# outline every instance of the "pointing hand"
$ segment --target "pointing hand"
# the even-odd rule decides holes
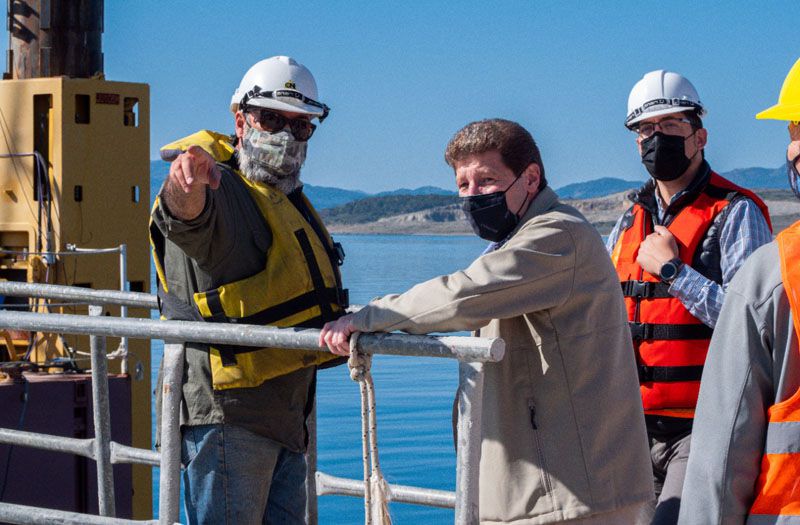
[[[191,193],[201,190],[206,184],[215,190],[219,187],[221,174],[212,156],[207,152],[198,146],[192,145],[184,152],[177,156],[170,166],[169,179],[171,183],[180,186],[185,193]]]

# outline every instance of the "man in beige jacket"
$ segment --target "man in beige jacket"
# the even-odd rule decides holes
[[[531,135],[517,123],[496,119],[471,123],[455,134],[444,156],[454,171],[464,210],[478,236],[494,242],[467,269],[421,283],[404,293],[376,299],[359,312],[324,325],[319,344],[342,356],[349,352],[349,335],[355,331],[367,332],[400,330],[417,334],[448,331],[477,330],[480,337],[502,337],[506,343],[506,355],[500,363],[486,363],[480,471],[480,515],[482,524],[530,525],[543,523],[620,524],[636,523],[640,508],[654,496],[635,362],[620,287],[600,236],[578,211],[560,203],[547,184],[539,151]]]

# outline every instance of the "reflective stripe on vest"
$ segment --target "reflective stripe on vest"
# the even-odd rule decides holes
[[[335,252],[333,242],[309,202],[304,202],[325,237],[320,238],[309,223],[283,193],[263,184],[252,183],[237,173],[225,172],[222,177],[232,177],[235,183],[245,185],[254,205],[251,214],[261,214],[272,236],[265,269],[250,277],[222,285],[216,289],[195,293],[193,297],[195,307],[204,320],[211,322],[266,324],[278,327],[305,326],[335,319],[341,315],[346,301],[346,291],[341,289],[337,267],[330,254]],[[270,379],[310,366],[316,366],[339,357],[321,352],[220,345],[210,347],[210,360],[213,386],[215,390],[255,387]],[[151,242],[157,274],[162,287],[168,291],[163,265],[164,239],[151,222]]]
[[[627,217],[629,226],[622,232],[612,252],[612,258],[621,283],[639,368],[640,388],[644,409],[647,414],[686,418],[693,417],[699,390],[699,383],[711,336],[712,330],[688,311],[678,299],[668,293],[669,285],[662,283],[659,277],[646,273],[636,261],[639,247],[645,238],[654,231],[652,214],[639,204],[635,204]],[[714,220],[730,202],[734,195],[741,194],[753,200],[760,208],[769,222],[766,206],[755,194],[741,188],[712,172],[706,188],[691,202],[679,210],[667,228],[674,236],[679,248],[679,257],[685,263],[691,265],[700,246]]]
[[[800,524],[800,388],[791,397],[770,407],[767,413],[768,421],[764,453],[761,464],[761,470],[756,485],[756,497],[750,511],[750,516],[747,523],[770,524]],[[777,235],[783,285],[790,304],[796,334],[800,336],[800,267],[800,221]]]

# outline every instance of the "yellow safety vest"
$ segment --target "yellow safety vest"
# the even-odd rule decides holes
[[[272,242],[267,254],[266,267],[255,275],[208,290],[193,294],[193,304],[202,319],[213,322],[228,322],[290,327],[339,318],[346,306],[346,290],[342,290],[334,256],[337,252],[334,243],[308,200],[303,196],[306,205],[322,233],[322,238],[283,193],[265,184],[252,182],[231,169],[224,176],[233,176],[246,187],[272,235]],[[310,366],[316,366],[339,357],[323,352],[221,345],[214,345],[209,348],[213,387],[218,390],[255,387],[270,379]],[[151,242],[158,279],[165,292],[169,291],[163,268],[164,237],[151,221]],[[184,150],[191,145],[199,145],[214,155],[222,149],[209,147],[208,140],[223,140],[224,135],[200,132],[168,146]]]

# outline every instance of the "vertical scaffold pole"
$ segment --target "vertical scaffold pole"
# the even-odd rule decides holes
[[[161,454],[159,500],[159,524],[172,524],[179,521],[180,482],[181,454],[180,421],[180,405],[182,396],[183,356],[183,343],[169,343],[164,344],[163,369],[161,428]]]
[[[481,454],[481,436],[482,398],[484,383],[483,364],[478,362],[459,362],[459,385],[457,395],[458,405],[456,486],[455,525],[479,525],[479,466]]]
[[[128,292],[127,279],[127,245],[122,243],[119,247],[120,259],[120,291],[124,292]],[[121,360],[121,374],[128,374],[128,337],[123,337],[120,341],[120,348],[123,354]],[[128,307],[125,305],[120,305],[120,318],[127,318],[128,314]]]
[[[307,420],[307,428],[309,435],[309,440],[306,455],[307,466],[306,487],[306,515],[307,525],[318,525],[318,510],[316,486],[317,456],[317,417],[316,398],[312,410]]]
[[[98,491],[98,503],[100,516],[115,517],[115,503],[113,469],[111,462],[111,445],[110,410],[107,361],[106,352],[106,337],[93,335],[90,338],[94,432],[94,451],[96,463]],[[96,305],[89,305],[89,316],[102,316],[103,307]]]

